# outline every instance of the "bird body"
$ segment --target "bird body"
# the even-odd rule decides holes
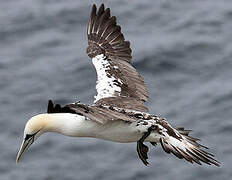
[[[33,130],[32,126],[36,125],[37,127],[34,129],[42,129],[43,133],[48,132],[54,132],[73,137],[89,137],[94,138],[123,143],[136,142],[141,138],[143,132],[146,132],[147,128],[150,127],[150,124],[143,125],[143,124],[139,125],[137,124],[141,123],[141,119],[131,123],[120,120],[118,121],[110,121],[103,125],[99,123],[89,120],[83,116],[77,114],[65,113],[55,113],[53,114],[40,114],[35,116],[29,120],[26,126],[28,130],[29,129]],[[150,137],[145,140],[147,141],[151,141],[155,142],[158,139],[154,139],[151,134]]]
[[[88,42],[87,53],[96,69],[97,75],[97,81],[96,86],[97,94],[94,101],[91,105],[82,104],[78,102],[65,105],[54,104],[50,99],[48,103],[47,113],[37,115],[31,118],[25,125],[23,141],[16,159],[16,163],[20,160],[23,154],[36,139],[45,132],[54,132],[73,137],[88,137],[123,143],[137,142],[137,151],[139,157],[145,165],[148,165],[148,147],[142,143],[149,142],[153,145],[160,143],[164,151],[173,154],[179,158],[184,159],[192,163],[194,162],[198,164],[205,163],[219,166],[219,162],[213,158],[213,155],[205,151],[206,147],[198,143],[198,139],[189,135],[190,130],[187,130],[182,127],[178,128],[173,128],[166,119],[157,116],[147,112],[149,111],[144,103],[148,100],[148,93],[143,79],[131,64],[131,50],[129,41],[125,41],[124,37],[119,26],[116,21],[116,17],[110,15],[110,8],[105,9],[103,3],[97,11],[96,5],[93,5],[87,30]]]

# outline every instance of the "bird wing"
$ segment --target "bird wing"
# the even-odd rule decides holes
[[[92,120],[99,123],[103,124],[109,121],[121,120],[125,121],[130,122],[136,121],[137,119],[136,115],[131,113],[127,113],[121,108],[117,108],[110,106],[95,105],[95,104],[90,106],[88,105],[78,103],[68,104],[63,107],[62,108],[60,104],[54,104],[52,100],[49,100],[48,104],[47,113],[68,113],[77,114],[83,116]]]
[[[97,74],[97,84],[96,86],[97,94],[94,102],[98,104],[98,101],[103,101],[109,104],[113,99],[115,105],[117,98],[121,97],[120,101],[125,101],[137,103],[131,107],[128,105],[129,110],[133,108],[137,105],[140,106],[144,102],[148,100],[148,92],[145,86],[143,78],[139,74],[136,70],[130,63],[132,58],[131,53],[130,42],[125,40],[120,27],[116,22],[116,17],[110,15],[110,8],[105,9],[103,3],[97,11],[96,5],[93,5],[92,10],[89,21],[87,32],[88,40],[87,55],[91,58],[96,70]],[[117,97],[116,100],[112,98]]]

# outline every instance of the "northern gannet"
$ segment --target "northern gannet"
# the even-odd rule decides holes
[[[194,162],[198,164],[204,163],[219,166],[220,162],[215,159],[213,155],[202,149],[209,149],[198,143],[199,139],[189,136],[190,130],[187,130],[182,127],[174,128],[164,119],[152,114],[148,113],[148,109],[144,104],[148,99],[148,93],[142,78],[131,64],[131,53],[130,42],[125,40],[120,27],[116,21],[116,17],[110,15],[110,8],[105,8],[103,3],[97,11],[95,3],[92,8],[87,30],[88,41],[87,54],[91,58],[97,73],[97,82],[96,88],[97,92],[94,103],[91,105],[82,104],[78,102],[62,106],[58,104],[54,105],[53,101],[49,99],[47,113],[37,115],[33,117],[26,123],[24,132],[23,141],[16,159],[18,163],[23,154],[38,137],[46,132],[54,132],[73,137],[89,137],[124,143],[137,142],[137,151],[139,157],[145,165],[148,165],[148,147],[142,142],[149,142],[155,146],[160,143],[164,151],[168,153],[172,153],[179,158],[183,158],[192,163]]]

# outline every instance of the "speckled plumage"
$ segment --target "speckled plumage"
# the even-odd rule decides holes
[[[110,8],[105,9],[103,3],[98,10],[94,4],[92,10],[89,21],[87,32],[88,40],[88,44],[87,51],[88,55],[92,60],[97,72],[97,87],[96,85],[97,92],[96,101],[102,98],[109,97],[131,97],[138,100],[143,102],[148,100],[148,93],[143,79],[136,70],[130,63],[132,58],[130,44],[130,42],[125,40],[120,27],[116,21],[116,17],[110,15]]]
[[[55,132],[63,134],[67,136],[82,137],[89,137],[124,143],[137,142],[137,149],[139,157],[145,165],[148,165],[148,147],[142,142],[149,142],[154,145],[160,143],[165,152],[172,153],[179,158],[183,158],[192,163],[194,162],[198,164],[202,162],[219,166],[219,162],[213,158],[213,155],[205,151],[206,147],[198,143],[198,139],[189,136],[190,131],[183,128],[174,128],[164,119],[152,114],[148,113],[148,109],[143,103],[148,100],[148,93],[143,79],[131,65],[131,50],[129,41],[125,41],[119,25],[117,25],[116,18],[110,15],[110,8],[105,9],[103,3],[97,11],[96,5],[93,5],[87,31],[88,39],[88,43],[87,52],[93,63],[97,72],[97,93],[93,105],[86,105],[78,102],[62,106],[58,104],[54,105],[53,101],[49,100],[48,106],[46,114],[40,114],[31,118],[26,124],[24,132],[24,138],[17,157],[16,162],[19,161],[22,155],[39,136],[46,132]]]

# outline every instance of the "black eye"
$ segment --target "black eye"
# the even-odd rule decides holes
[[[25,138],[25,140],[27,140],[34,136],[36,134],[27,134]]]
[[[25,139],[26,140],[30,139],[31,138],[36,135],[39,131],[35,132],[37,133],[31,134],[26,134]]]

